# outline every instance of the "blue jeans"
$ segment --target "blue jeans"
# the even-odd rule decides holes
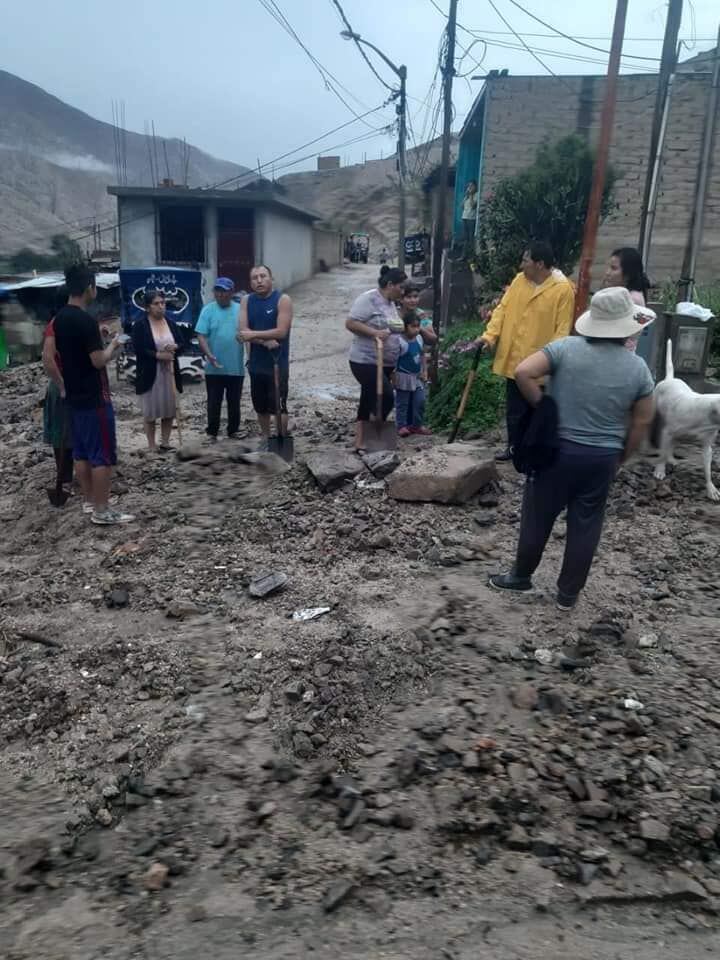
[[[396,420],[398,429],[405,427],[410,428],[423,426],[424,419],[425,399],[424,386],[419,385],[415,391],[409,391],[397,390],[395,399],[396,405]]]

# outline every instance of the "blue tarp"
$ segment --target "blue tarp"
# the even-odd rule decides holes
[[[202,276],[200,270],[178,269],[163,267],[121,269],[119,273],[121,289],[121,315],[123,328],[128,330],[137,319],[144,315],[143,296],[146,290],[160,290],[165,294],[167,305],[167,315],[178,323],[194,327],[202,307],[201,284]]]

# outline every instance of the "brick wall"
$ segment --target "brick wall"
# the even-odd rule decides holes
[[[536,148],[545,136],[555,139],[575,132],[596,143],[605,84],[604,77],[508,77],[488,80],[486,132],[481,191],[486,194],[500,178],[518,172],[533,161]],[[680,275],[692,210],[706,106],[711,77],[699,73],[677,74],[671,105],[648,273],[655,282]],[[600,227],[593,279],[595,289],[612,248],[637,244],[657,82],[654,75],[628,75],[619,77],[617,106],[610,158],[620,174],[614,195],[619,207]],[[720,120],[717,120],[709,194],[706,205],[703,240],[697,268],[697,281],[720,277]]]

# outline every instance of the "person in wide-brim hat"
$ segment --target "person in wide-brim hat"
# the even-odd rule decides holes
[[[582,336],[601,339],[615,339],[631,337],[639,333],[657,317],[654,312],[633,302],[630,293],[623,287],[610,287],[597,292],[591,300],[590,308],[576,320],[575,331]]]
[[[625,347],[626,339],[640,331],[655,314],[634,303],[626,289],[617,287],[600,290],[592,299],[590,308],[577,319],[575,335],[552,342],[523,361],[514,372],[517,388],[539,417],[543,412],[540,402],[557,406],[557,432],[545,445],[554,448],[554,456],[530,474],[525,488],[516,561],[510,573],[490,576],[490,586],[502,591],[525,592],[533,590],[532,577],[539,565],[557,517],[567,509],[567,528],[564,559],[558,580],[557,606],[564,611],[572,610],[584,589],[602,532],[606,502],[619,465],[628,459],[639,446],[654,416],[653,379],[645,361]],[[548,397],[543,398],[540,382],[549,377]]]

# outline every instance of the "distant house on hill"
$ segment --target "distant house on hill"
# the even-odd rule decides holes
[[[285,288],[311,276],[322,258],[330,267],[339,261],[341,246],[337,233],[313,228],[320,217],[288,201],[276,191],[266,188],[233,190],[191,189],[171,184],[159,187],[108,186],[108,193],[117,197],[121,264],[122,268],[158,266],[192,267],[201,271],[206,295],[218,275],[234,279],[237,289],[249,289],[249,271],[255,263],[265,263],[272,268],[278,287]]]
[[[519,172],[533,161],[538,145],[546,138],[557,139],[570,133],[578,133],[593,142],[597,139],[606,80],[605,76],[511,76],[491,72],[467,117],[460,135],[454,203],[454,237],[460,238],[462,198],[468,180],[477,180],[481,198],[491,192],[500,179]],[[714,51],[706,52],[679,65],[671,99],[648,273],[656,281],[679,276],[689,232],[698,173],[698,162],[711,86]],[[596,266],[592,275],[597,278],[601,266],[615,246],[637,246],[657,83],[657,74],[620,75],[610,158],[620,175],[614,192],[618,210],[602,224],[599,234]],[[715,138],[702,245],[696,274],[699,281],[715,278],[720,274],[720,120],[716,115]]]

